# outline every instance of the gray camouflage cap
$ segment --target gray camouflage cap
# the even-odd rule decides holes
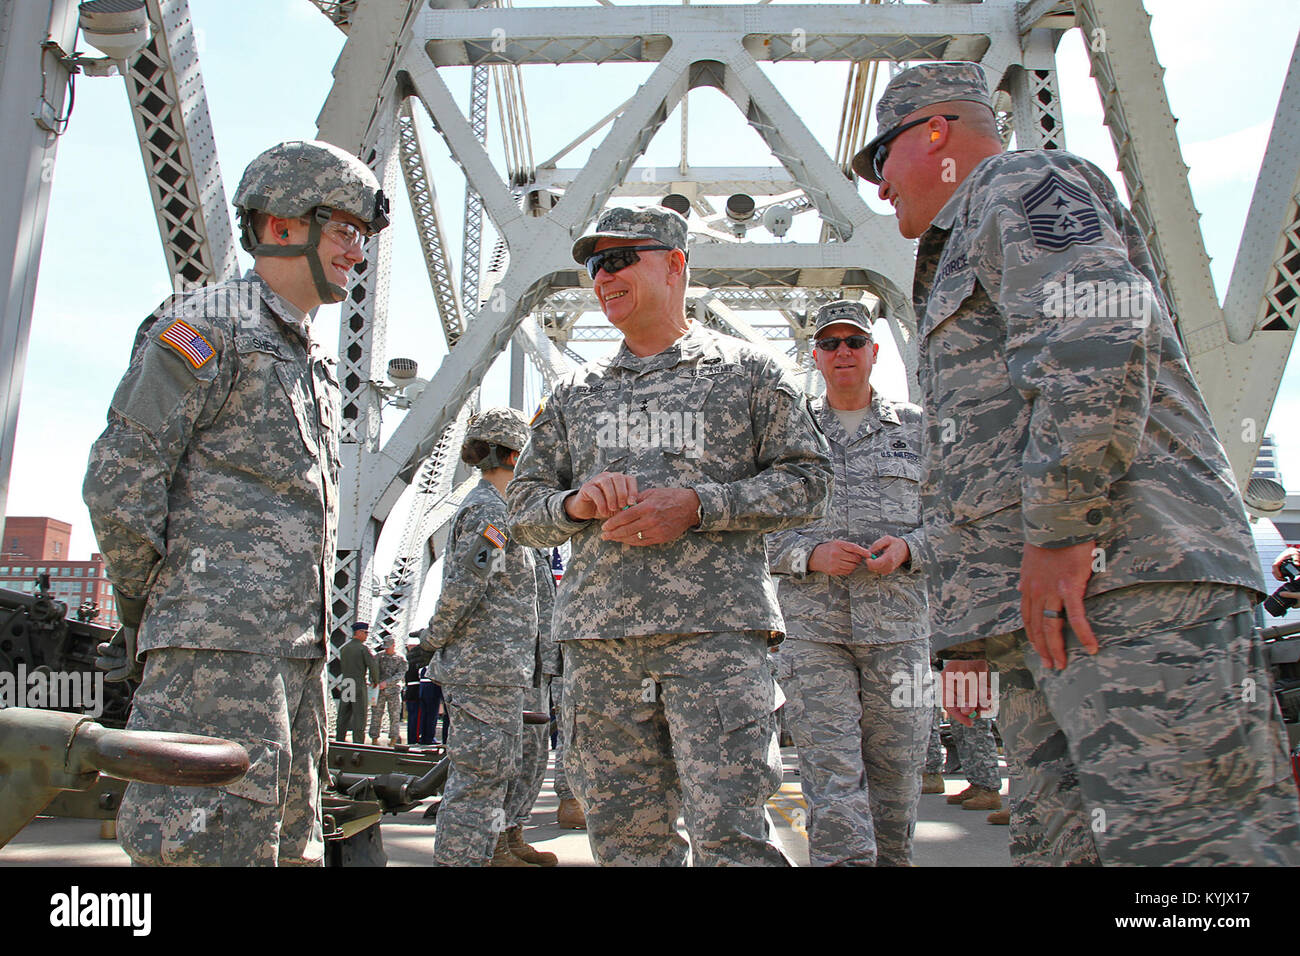
[[[877,135],[855,155],[851,166],[859,176],[875,184],[881,183],[873,167],[876,150],[896,135],[896,130],[908,116],[930,105],[952,101],[972,101],[992,109],[985,72],[979,64],[967,61],[940,61],[921,64],[900,72],[889,83],[876,106]]]
[[[814,338],[826,328],[834,324],[847,324],[862,330],[868,337],[872,337],[870,313],[862,303],[848,300],[837,300],[821,307],[815,314]]]
[[[467,441],[477,439],[517,451],[522,450],[530,435],[530,431],[527,418],[519,410],[508,407],[492,407],[482,411],[470,419],[465,436]]]
[[[286,141],[270,148],[254,159],[244,171],[234,196],[233,205],[242,212],[258,211],[282,218],[305,218],[320,206],[349,213],[368,225],[371,235],[388,226],[388,203],[373,172],[357,157],[334,145],[323,141]]]
[[[652,240],[682,251],[687,249],[687,220],[675,211],[661,207],[651,207],[639,210],[622,207],[615,207],[606,210],[601,216],[593,233],[579,238],[572,247],[572,256],[578,264],[585,264],[587,259],[594,254],[596,242],[603,238]]]

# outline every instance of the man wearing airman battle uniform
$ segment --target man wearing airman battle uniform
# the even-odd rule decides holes
[[[1300,863],[1300,811],[1266,661],[1250,613],[1263,587],[1240,495],[1187,361],[1141,229],[1099,168],[1060,149],[1002,153],[984,73],[976,63],[926,63],[895,75],[877,105],[878,134],[854,159],[853,168],[894,205],[903,237],[919,238],[914,292],[929,465],[923,488],[932,642],[950,671],[984,679],[990,664],[998,668],[1001,727],[1013,780],[1011,850],[1017,863],[1195,864]],[[945,705],[962,722],[984,702],[950,697]]]

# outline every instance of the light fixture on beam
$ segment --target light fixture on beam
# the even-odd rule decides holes
[[[690,201],[686,196],[679,193],[670,193],[661,200],[660,205],[665,208],[669,209],[678,213],[684,217],[688,217],[690,212],[691,205]]]

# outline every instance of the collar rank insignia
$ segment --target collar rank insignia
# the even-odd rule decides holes
[[[1089,191],[1065,180],[1057,171],[1052,170],[1039,183],[1020,197],[1035,245],[1051,251],[1059,251],[1074,243],[1088,244],[1100,240],[1102,235],[1098,214]]]
[[[483,537],[487,538],[491,542],[499,549],[504,548],[508,542],[508,537],[493,525],[489,523],[483,533]]]
[[[196,370],[202,367],[213,358],[215,352],[204,337],[184,321],[178,320],[169,326],[159,337],[159,341],[177,350]]]

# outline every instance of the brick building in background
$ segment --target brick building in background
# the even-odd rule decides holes
[[[36,577],[41,573],[49,573],[52,596],[68,605],[68,617],[73,619],[82,603],[89,600],[98,605],[99,613],[93,623],[116,628],[118,621],[113,589],[106,576],[102,555],[94,552],[88,560],[70,560],[69,548],[72,528],[70,524],[47,517],[7,517],[5,523],[0,548],[0,587],[31,594],[36,592]]]

